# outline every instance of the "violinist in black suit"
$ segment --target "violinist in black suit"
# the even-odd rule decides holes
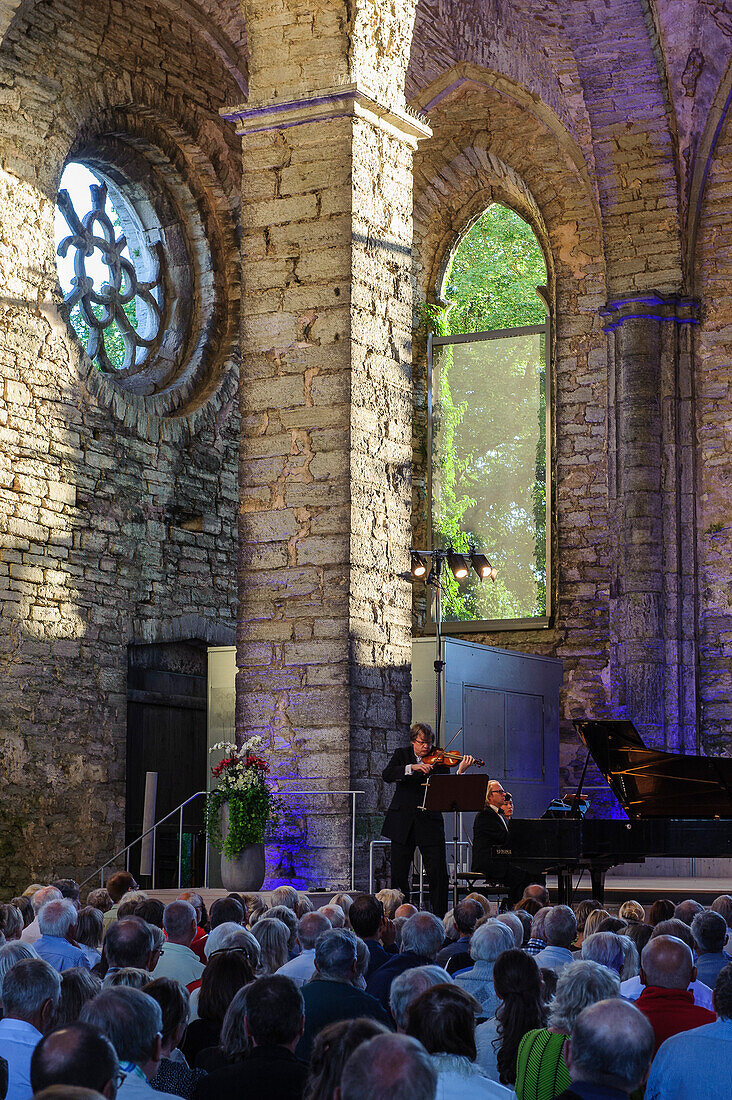
[[[428,775],[450,771],[445,765],[429,765],[423,760],[434,749],[434,737],[431,726],[417,722],[410,730],[410,746],[397,749],[382,774],[383,781],[397,784],[382,830],[382,835],[391,840],[391,886],[402,891],[406,902],[410,900],[410,873],[415,847],[421,852],[429,887],[430,907],[441,920],[448,910],[448,878],[445,851],[445,839],[443,817],[441,813],[419,810],[424,796],[424,786]],[[472,756],[464,756],[458,768],[458,774],[464,772],[474,761]]]
[[[508,815],[503,812],[507,803],[507,796],[500,782],[496,780],[489,780],[484,810],[477,814],[474,821],[472,869],[507,886],[509,891],[508,898],[509,909],[522,898],[524,889],[535,880],[524,868],[510,861],[510,817],[512,813],[512,805]],[[494,855],[493,849],[499,849],[499,854]],[[505,851],[505,855],[500,854],[501,849]]]

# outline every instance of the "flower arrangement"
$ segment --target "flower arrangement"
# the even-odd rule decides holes
[[[269,764],[255,751],[262,739],[255,735],[239,746],[229,742],[219,742],[210,751],[223,751],[226,755],[211,771],[212,777],[218,780],[218,786],[208,794],[206,809],[206,829],[208,841],[228,859],[234,859],[247,845],[264,842],[267,825],[274,805],[274,794],[264,779],[269,771]],[[229,809],[229,822],[226,837],[221,834],[221,809],[226,803]]]

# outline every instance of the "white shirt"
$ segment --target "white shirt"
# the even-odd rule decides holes
[[[697,980],[690,984],[688,988],[694,994],[694,1004],[714,1011],[712,1000],[712,990],[702,982]],[[641,983],[640,976],[637,975],[621,983],[620,988],[620,996],[630,1001],[636,1001],[644,988]]]
[[[40,938],[41,934],[38,922],[37,916],[35,916],[32,922],[25,928],[21,934],[20,941],[24,943],[31,944],[35,943]]]
[[[178,981],[185,986],[201,978],[204,970],[204,966],[192,950],[184,945],[165,941],[163,951],[153,972],[153,978],[167,977]]]
[[[30,1083],[30,1066],[32,1055],[43,1034],[28,1022],[16,1019],[1,1019],[0,1024],[0,1055],[8,1062],[9,1080],[6,1100],[29,1100],[34,1093]]]
[[[315,972],[315,948],[303,950],[300,955],[284,964],[277,972],[280,975],[291,979],[299,988],[310,980]]]

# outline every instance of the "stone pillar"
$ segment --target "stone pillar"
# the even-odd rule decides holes
[[[694,301],[652,293],[611,302],[601,311],[609,338],[609,489],[614,538],[610,596],[612,700],[616,715],[630,718],[649,745],[677,752],[696,752],[696,645],[693,409],[691,340],[697,312]]]
[[[383,759],[408,724],[411,650],[409,561],[411,486],[411,327],[412,155],[418,141],[431,131],[398,102],[411,28],[407,19],[382,101],[359,82],[368,35],[357,14],[350,39],[336,19],[341,4],[312,15],[311,6],[296,1],[253,5],[248,23],[253,81],[247,104],[227,112],[243,141],[243,327],[241,385],[242,413],[237,735],[262,734],[278,774],[297,778],[300,789],[360,789],[359,850],[364,853],[365,812],[376,808]],[[280,853],[272,877],[348,884],[351,835],[347,799],[305,799],[299,834]],[[273,26],[279,39],[263,59],[257,45]],[[344,83],[322,90],[325,69],[342,76]],[[391,6],[388,19],[411,2]]]

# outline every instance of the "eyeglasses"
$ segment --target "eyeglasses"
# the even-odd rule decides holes
[[[232,953],[240,953],[246,956],[247,953],[245,948],[240,946],[238,947],[231,947],[218,949],[210,954],[209,960],[221,955]]]

